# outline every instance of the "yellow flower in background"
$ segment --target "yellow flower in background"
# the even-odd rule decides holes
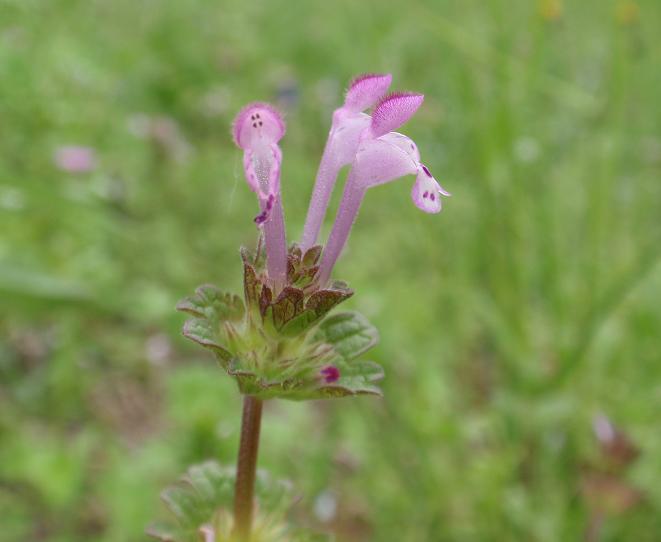
[[[560,19],[563,15],[564,7],[562,0],[540,0],[539,7],[539,12],[543,19],[550,21],[556,21]]]
[[[631,25],[638,22],[640,14],[640,6],[633,0],[622,0],[616,5],[615,15],[617,22],[622,25]]]

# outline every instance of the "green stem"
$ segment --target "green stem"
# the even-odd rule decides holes
[[[243,402],[242,424],[236,474],[234,508],[234,534],[239,542],[248,542],[251,536],[254,502],[254,491],[260,432],[263,401],[254,397],[245,395]]]

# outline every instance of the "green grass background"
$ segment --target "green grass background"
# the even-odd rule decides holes
[[[157,493],[191,464],[211,457],[231,465],[237,449],[241,397],[208,355],[179,336],[182,319],[174,303],[204,281],[240,291],[239,244],[254,244],[256,204],[242,177],[241,156],[229,137],[229,122],[243,104],[258,99],[279,103],[287,117],[282,186],[289,237],[299,237],[331,114],[351,76],[367,71],[392,71],[395,88],[424,92],[425,105],[403,131],[414,138],[432,172],[452,194],[440,215],[421,214],[410,202],[411,178],[371,190],[336,274],[357,290],[347,305],[366,313],[383,335],[371,357],[386,366],[385,399],[360,398],[307,404],[272,402],[265,414],[260,466],[296,482],[301,516],[347,541],[661,541],[661,226],[661,6],[657,0],[491,0],[336,1],[322,2],[258,1],[0,0],[0,541],[142,541],[145,524],[162,512]],[[593,420],[605,414],[641,452],[626,468],[609,468],[609,454],[594,435]],[[53,151],[69,143],[96,148],[99,164],[92,174],[72,176],[54,168]],[[336,502],[334,517],[324,524],[314,513],[325,502]],[[585,490],[596,471],[610,480],[600,491]]]

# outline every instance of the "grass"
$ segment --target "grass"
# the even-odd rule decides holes
[[[269,99],[287,111],[283,174],[284,201],[290,238],[299,236],[331,112],[350,76],[366,71],[392,71],[396,87],[425,92],[426,104],[404,131],[415,139],[428,166],[452,194],[440,216],[423,215],[409,202],[409,179],[371,190],[337,274],[358,291],[349,305],[366,313],[381,331],[382,341],[372,355],[386,367],[385,398],[302,404],[272,403],[265,412],[261,466],[293,480],[303,498],[300,514],[314,519],[315,503],[336,502],[336,515],[324,526],[346,541],[656,540],[661,529],[661,368],[659,360],[661,317],[661,201],[660,8],[656,0],[506,1],[329,2],[294,5],[288,2],[111,2],[0,1],[0,502],[3,515],[0,540],[144,541],[143,528],[161,509],[157,492],[194,462],[210,458],[235,461],[241,399],[208,357],[179,337],[182,318],[172,307],[202,281],[240,290],[238,245],[253,243],[255,204],[241,177],[240,157],[227,130],[234,113],[248,100]],[[99,164],[91,175],[71,176],[53,167],[52,152],[65,143],[96,148]],[[596,438],[592,424],[603,413],[621,432],[619,449]],[[621,452],[627,440],[640,451],[634,460]]]

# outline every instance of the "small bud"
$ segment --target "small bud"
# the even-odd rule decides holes
[[[340,372],[338,368],[332,365],[328,365],[321,370],[320,373],[323,377],[326,383],[333,383],[340,379]]]

